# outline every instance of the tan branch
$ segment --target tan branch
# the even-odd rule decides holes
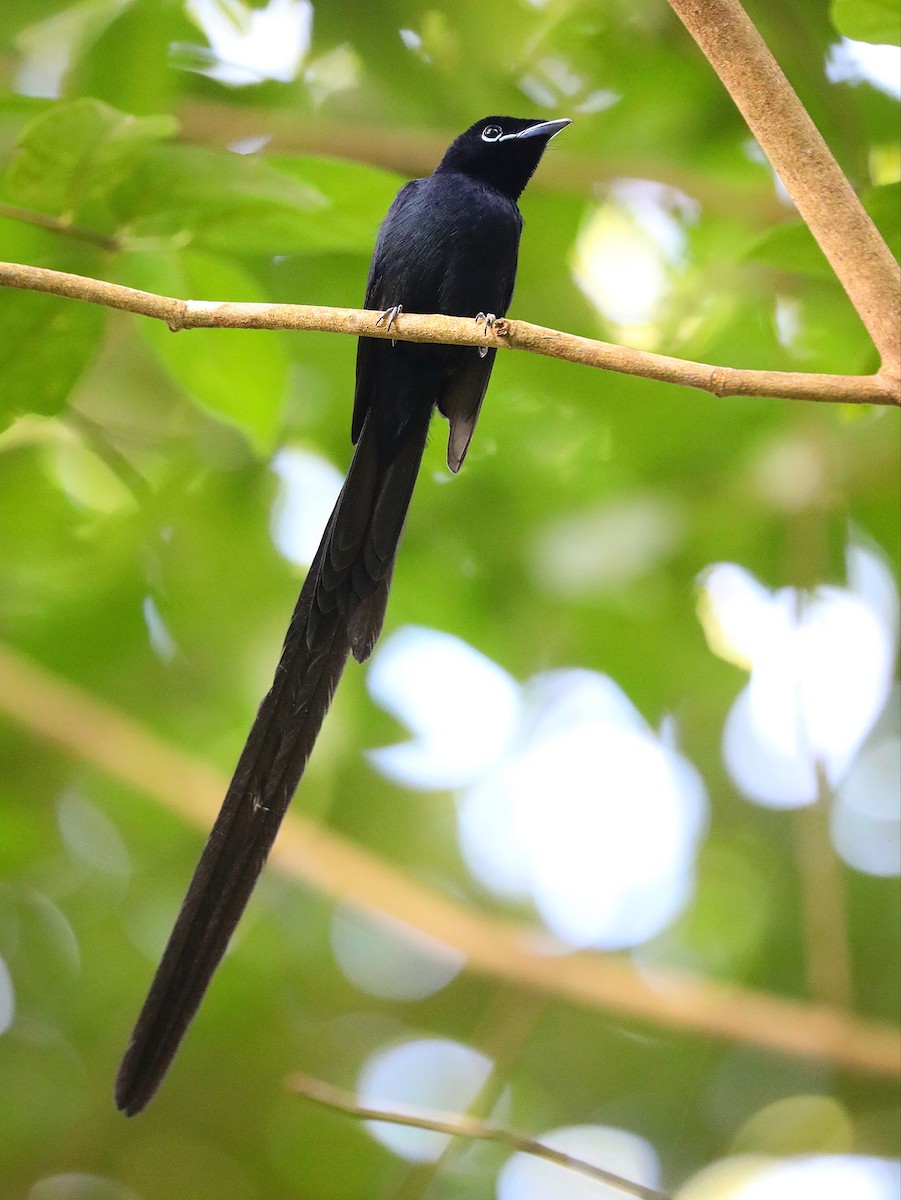
[[[720,77],[824,253],[861,318],[881,356],[883,376],[895,383],[901,382],[901,270],[804,107],[738,0],[669,0],[672,7]]]
[[[835,853],[830,830],[830,821],[835,805],[835,798],[823,764],[816,763],[817,802],[797,809],[793,813],[795,853],[806,950],[806,974],[809,994],[817,1000],[843,1007],[850,1005],[855,994],[845,879],[842,862]]]
[[[709,365],[623,347],[519,321],[499,320],[489,334],[471,319],[438,315],[401,314],[389,330],[377,322],[379,314],[362,310],[318,306],[195,301],[166,297],[95,279],[31,266],[0,262],[0,285],[57,295],[163,320],[174,331],[195,328],[231,328],[320,331],[397,340],[471,346],[489,345],[524,350],[594,368],[695,388],[720,396],[760,396],[827,402],[901,405],[901,379],[893,382],[881,375],[863,376],[830,375],[743,369]]]
[[[273,854],[275,863],[290,876],[361,909],[384,913],[424,932],[465,955],[469,970],[546,996],[664,1028],[751,1045],[791,1056],[825,1061],[842,1068],[893,1078],[901,1072],[901,1040],[896,1029],[823,1005],[810,1005],[737,986],[704,980],[663,968],[636,969],[623,959],[596,953],[568,953],[566,947],[537,930],[486,915],[438,892],[296,810],[286,817]],[[0,710],[23,728],[161,802],[206,833],[216,815],[228,780],[97,698],[0,643]]]
[[[643,1200],[668,1200],[667,1195],[659,1190],[636,1183],[608,1170],[549,1146],[537,1140],[473,1116],[449,1114],[405,1106],[391,1109],[378,1108],[360,1103],[354,1095],[318,1079],[297,1074],[286,1080],[289,1090],[318,1104],[360,1120],[371,1120],[436,1132],[455,1137],[493,1142],[512,1150],[544,1159]]]

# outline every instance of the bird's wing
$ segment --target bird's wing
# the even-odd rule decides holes
[[[491,348],[484,357],[479,357],[476,349],[467,350],[467,355],[472,355],[463,367],[456,372],[442,393],[439,403],[440,410],[447,419],[450,425],[447,450],[447,466],[454,473],[459,471],[473,435],[494,362],[496,350]]]
[[[382,223],[374,251],[367,282],[364,304],[365,310],[382,312],[403,301],[388,293],[383,269],[385,244],[387,240],[386,232],[413,198],[424,180],[413,180],[401,189],[391,206]],[[372,393],[374,382],[378,376],[375,360],[381,347],[378,339],[358,338],[356,368],[356,380],[351,438],[354,446],[358,441],[373,398]]]
[[[447,452],[447,466],[454,473],[459,471],[472,438],[495,360],[496,350],[490,347],[483,356],[475,348],[459,351],[461,362],[443,389],[438,401],[439,410],[447,419],[450,425]],[[494,281],[497,291],[495,296],[484,296],[485,312],[492,304],[496,304],[491,316],[505,316],[511,302],[516,274],[516,251],[521,223],[520,217],[516,232],[510,271],[498,273]]]

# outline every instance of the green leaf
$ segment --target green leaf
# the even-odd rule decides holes
[[[172,238],[206,249],[231,253],[271,254],[310,247],[309,227],[319,212],[327,208],[328,200],[314,189],[269,166],[266,161],[222,150],[184,146],[165,146],[154,150],[119,190],[113,203],[133,238]]]
[[[100,307],[63,298],[3,288],[0,292],[0,414],[4,427],[13,418],[25,413],[56,414],[62,410],[69,394],[96,352],[106,321],[106,312]]]
[[[747,252],[748,258],[783,270],[814,278],[825,279],[834,278],[834,273],[828,261],[805,223],[799,219],[780,224],[765,233],[753,243]]]
[[[147,115],[169,111],[177,107],[180,86],[184,79],[183,73],[171,70],[170,47],[196,30],[185,10],[187,5],[156,0],[130,0],[125,6],[118,2],[115,17],[76,58],[67,76],[67,90],[73,93],[93,96],[127,112]]]
[[[274,445],[288,383],[288,361],[281,335],[275,332],[239,330],[191,330],[173,334],[162,322],[148,319],[141,322],[142,333],[174,380],[203,408],[241,430],[258,453],[267,454]],[[193,252],[180,253],[128,254],[123,261],[124,282],[141,289],[182,298],[257,302],[267,300],[255,280],[240,267],[214,256]]]
[[[178,239],[178,243],[234,254],[267,255],[332,251],[353,252],[372,248],[378,221],[398,189],[397,178],[389,173],[358,165],[306,158],[273,160],[207,148],[173,145],[154,148],[118,189],[113,202],[119,221],[127,224],[131,238]]]
[[[778,225],[763,235],[753,243],[746,254],[750,259],[812,278],[829,279],[834,278],[834,272],[805,222],[799,219]],[[901,183],[871,189],[861,197],[864,206],[895,256],[901,252]]]
[[[7,170],[7,186],[10,197],[19,203],[48,213],[74,214],[89,200],[107,195],[133,167],[150,143],[169,137],[177,130],[177,122],[170,116],[137,117],[121,112],[93,99],[80,99],[70,103],[57,105],[31,122],[22,133],[17,150]]]
[[[36,98],[5,94],[0,96],[0,162],[7,163],[16,151],[19,140],[26,126],[38,116],[47,111],[50,101]]]
[[[896,0],[833,0],[831,8],[831,19],[836,29],[845,36],[855,40],[879,44],[901,45],[901,7]]]
[[[302,157],[278,157],[267,160],[281,171],[314,188],[327,200],[327,209],[315,223],[316,249],[332,251],[371,253],[379,224],[405,179],[395,173],[366,165],[339,160],[306,156]]]
[[[96,353],[109,313],[101,307],[39,293],[6,288],[0,290],[0,429],[11,419],[26,413],[55,414],[64,408],[68,395]],[[49,261],[58,269],[88,275],[96,274],[100,255],[92,249],[66,242],[62,253],[57,236],[17,220],[0,217],[0,245],[9,261],[42,264]]]
[[[868,190],[863,198],[864,206],[872,218],[896,258],[901,258],[901,181]]]

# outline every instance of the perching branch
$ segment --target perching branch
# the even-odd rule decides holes
[[[445,895],[298,811],[287,814],[273,851],[273,862],[287,875],[361,910],[382,913],[425,933],[466,956],[468,970],[554,999],[652,1024],[657,1028],[722,1039],[883,1077],[897,1077],[901,1071],[901,1042],[896,1029],[823,1005],[813,1005],[658,967],[637,969],[619,956],[572,952],[548,934],[479,911]],[[97,698],[0,643],[0,711],[26,730],[152,797],[206,833],[218,810],[228,779]]]
[[[229,328],[320,331],[405,341],[520,349],[578,364],[695,388],[720,396],[760,396],[827,402],[901,405],[901,377],[894,379],[881,373],[867,376],[832,375],[743,369],[704,364],[619,346],[519,321],[500,319],[489,332],[469,318],[401,313],[389,331],[374,312],[322,306],[194,301],[162,296],[87,277],[19,264],[0,263],[0,285],[62,296],[166,321],[172,331],[196,328]]]
[[[897,390],[901,385],[901,270],[810,117],[738,0],[670,0],[671,5],[729,92],[846,291],[882,358],[881,376]]]
[[[472,1116],[447,1114],[405,1106],[391,1109],[376,1108],[360,1103],[354,1095],[318,1079],[297,1074],[286,1080],[289,1090],[327,1108],[343,1113],[356,1119],[380,1121],[474,1140],[491,1141],[512,1150],[541,1158],[584,1175],[642,1200],[669,1200],[668,1196],[659,1190],[632,1181],[615,1173],[547,1145],[540,1141]]]

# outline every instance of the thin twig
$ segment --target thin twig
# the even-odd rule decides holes
[[[0,202],[0,216],[15,220],[54,232],[67,237],[89,243],[109,251],[115,251],[121,248],[119,240],[115,237],[102,234],[95,231],[71,224],[63,217],[53,216],[6,203]]]
[[[540,1141],[475,1117],[447,1114],[405,1106],[399,1109],[384,1109],[361,1104],[354,1095],[318,1079],[306,1075],[294,1074],[286,1082],[289,1090],[327,1108],[341,1112],[356,1119],[378,1121],[441,1133],[456,1137],[494,1142],[514,1151],[541,1158],[616,1188],[641,1200],[670,1200],[665,1192],[632,1181],[612,1172],[547,1145]]]
[[[695,388],[720,396],[761,396],[825,402],[901,405],[901,379],[893,380],[884,375],[852,376],[741,369],[704,364],[618,346],[519,321],[497,320],[489,332],[469,318],[402,313],[391,326],[376,324],[379,314],[370,311],[320,306],[184,300],[162,296],[87,277],[26,265],[0,263],[0,285],[62,296],[165,321],[173,331],[195,328],[233,328],[319,331],[398,340],[472,346],[492,345],[527,351],[591,367]]]
[[[901,1043],[897,1029],[837,1009],[784,998],[659,967],[638,969],[622,958],[594,953],[572,953],[548,935],[476,910],[433,889],[373,853],[295,810],[286,816],[273,852],[273,862],[291,877],[362,910],[380,912],[411,925],[465,955],[468,970],[537,993],[673,1031],[721,1039],[891,1079],[901,1074]],[[28,731],[154,798],[206,833],[216,816],[228,779],[97,697],[0,643],[0,711]]]
[[[492,999],[479,1026],[467,1040],[491,1062],[491,1069],[481,1088],[465,1111],[468,1119],[483,1120],[488,1117],[502,1096],[514,1067],[542,1016],[548,1011],[549,1003],[546,996],[525,994],[521,989],[504,986],[493,990]],[[460,1149],[459,1144],[451,1140],[439,1156],[433,1160],[416,1164],[410,1168],[392,1200],[425,1200],[439,1175],[446,1171],[448,1163]]]
[[[140,503],[148,503],[152,496],[152,489],[143,475],[134,467],[126,456],[109,440],[105,427],[99,422],[72,406],[65,416],[64,423],[69,425],[77,434],[85,440],[92,451],[104,463]]]
[[[861,318],[882,358],[882,375],[901,387],[901,269],[810,117],[738,0],[669,0],[672,6],[724,84],[827,258]]]

